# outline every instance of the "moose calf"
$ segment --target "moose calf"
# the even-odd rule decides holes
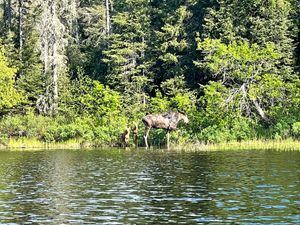
[[[120,135],[121,146],[123,147],[127,147],[129,142],[130,134],[130,128],[126,128],[124,132]]]

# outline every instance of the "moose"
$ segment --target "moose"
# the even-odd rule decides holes
[[[130,135],[131,130],[133,134],[134,144],[135,142],[135,147],[138,147],[138,127],[137,123],[134,123],[132,128],[131,126],[131,128],[127,127],[126,128],[123,133],[122,132],[119,138],[121,147],[122,146],[123,147],[127,147],[129,145]]]
[[[130,134],[130,128],[126,127],[125,131],[120,135],[120,142],[122,143],[120,143],[122,147],[127,147],[129,142]]]
[[[166,113],[156,114],[150,114],[143,117],[142,120],[145,126],[144,137],[145,145],[147,149],[148,147],[148,141],[147,141],[149,133],[151,129],[151,128],[158,129],[163,129],[167,131],[166,135],[167,137],[167,147],[169,150],[169,144],[170,132],[176,130],[179,122],[182,121],[186,124],[190,121],[189,120],[186,114],[182,112],[164,112]]]

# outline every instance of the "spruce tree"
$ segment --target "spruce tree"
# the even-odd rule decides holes
[[[77,47],[76,57],[70,57],[74,63],[74,67],[83,67],[85,71],[91,78],[103,81],[105,80],[106,71],[106,67],[105,63],[101,60],[103,57],[102,51],[107,48],[107,40],[108,40],[106,28],[106,11],[104,1],[93,1],[85,2],[85,1],[81,3],[82,5],[79,12],[79,29],[80,33],[79,46],[79,50]]]
[[[250,44],[256,43],[263,47],[264,46],[271,42],[275,44],[276,49],[285,56],[282,60],[285,67],[290,72],[293,61],[294,46],[293,41],[294,35],[291,31],[293,28],[293,24],[291,21],[291,16],[292,10],[290,0],[239,0],[223,0],[213,7],[210,7],[204,21],[204,32],[202,33],[202,37],[208,37],[214,39],[219,39],[228,44],[234,41],[248,40]]]
[[[114,8],[115,12],[112,17],[112,33],[109,38],[108,45],[108,49],[104,51],[105,58],[103,60],[108,65],[108,73],[106,77],[107,82],[110,86],[123,93],[124,98],[122,99],[127,103],[124,105],[133,105],[129,110],[132,114],[140,112],[140,107],[146,104],[146,91],[151,85],[151,80],[152,76],[150,68],[152,62],[149,59],[148,51],[150,36],[149,30],[150,26],[150,21],[148,7],[148,1],[146,0],[130,1],[122,0],[114,3]]]

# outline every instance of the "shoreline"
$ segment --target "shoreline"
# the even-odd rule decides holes
[[[287,139],[285,140],[257,140],[239,141],[241,142],[234,141],[219,143],[197,143],[171,144],[170,150],[174,150],[193,151],[214,151],[237,150],[281,150],[296,151],[300,151],[300,140]],[[87,149],[108,148],[119,149],[122,147],[114,147],[107,145],[98,145],[94,143],[83,142],[78,140],[71,140],[64,142],[51,142],[47,143],[34,139],[24,139],[21,138],[17,139],[10,139],[4,144],[0,142],[0,150],[7,150],[20,151],[48,149],[48,150],[59,149]],[[165,149],[154,146],[149,149]],[[133,149],[136,147],[132,146],[128,149]],[[142,145],[137,148],[144,148]]]
[[[239,141],[241,142],[236,141],[232,141],[220,143],[214,143],[206,144],[202,143],[196,144],[188,144],[184,145],[181,149],[189,151],[217,151],[240,150],[267,150],[290,151],[300,151],[300,141],[298,140],[287,139],[285,140],[257,140]],[[179,148],[174,148],[180,150],[180,145]]]

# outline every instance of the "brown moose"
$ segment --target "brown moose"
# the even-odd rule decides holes
[[[142,118],[142,120],[145,126],[144,139],[146,148],[149,148],[147,139],[151,128],[159,129],[163,129],[167,131],[167,147],[169,150],[169,142],[170,132],[176,130],[179,122],[182,121],[186,124],[189,122],[188,118],[186,114],[181,112],[165,112],[167,113],[158,114],[154,114],[146,115],[146,116]]]
[[[124,132],[120,135],[120,140],[122,148],[123,147],[127,147],[129,142],[130,134],[130,128],[127,127]]]

